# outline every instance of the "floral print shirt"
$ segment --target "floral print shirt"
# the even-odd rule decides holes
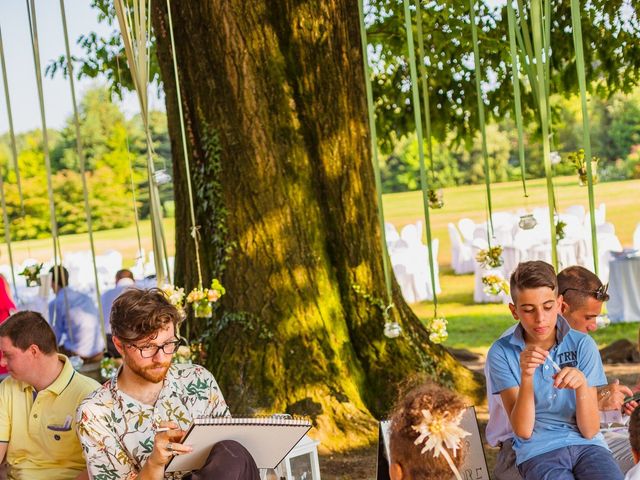
[[[155,429],[161,421],[172,421],[178,423],[181,429],[186,430],[195,417],[229,415],[228,408],[212,374],[201,366],[186,364],[172,364],[168,371],[162,388],[154,405],[143,404],[117,389],[117,378],[120,370],[99,389],[87,397],[79,406],[77,412],[77,430],[87,464],[89,477],[96,480],[132,480],[136,478],[153,449]],[[181,474],[165,474],[166,479],[181,478]]]

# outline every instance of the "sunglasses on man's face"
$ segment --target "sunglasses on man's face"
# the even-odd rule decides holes
[[[560,294],[564,296],[566,292],[571,290],[586,294],[594,298],[599,301],[603,302],[609,300],[608,289],[608,283],[607,283],[600,286],[597,290],[591,291],[587,291],[575,288],[567,288],[563,290]]]

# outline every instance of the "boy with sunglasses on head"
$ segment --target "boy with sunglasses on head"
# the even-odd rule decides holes
[[[141,480],[174,478],[163,473],[172,456],[190,453],[193,448],[179,442],[194,418],[229,415],[228,409],[214,377],[201,366],[186,364],[172,364],[171,360],[180,343],[176,330],[182,317],[160,289],[143,290],[132,288],[126,290],[114,301],[111,313],[111,323],[114,346],[122,356],[123,364],[110,381],[84,400],[77,412],[77,430],[84,452],[90,478],[112,478]],[[251,454],[237,442],[223,441],[214,445],[203,469],[178,477],[193,480],[212,478],[223,478],[231,480],[258,480],[259,473]]]
[[[524,479],[596,479],[621,480],[623,476],[599,432],[599,419],[596,387],[607,384],[596,343],[586,334],[571,329],[566,320],[560,314],[563,298],[558,296],[558,283],[553,267],[545,262],[535,261],[520,263],[510,278],[512,301],[509,307],[514,318],[519,321],[514,330],[494,343],[489,352],[491,393],[500,396],[514,434],[513,443],[518,469]]]

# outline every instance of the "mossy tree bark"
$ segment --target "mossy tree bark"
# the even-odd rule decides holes
[[[394,281],[392,313],[405,332],[395,341],[384,338],[382,313],[362,293],[384,299],[385,289],[373,170],[371,165],[357,5],[353,0],[196,0],[173,2],[172,13],[188,143],[190,151],[205,281],[218,276],[229,292],[220,302],[215,321],[207,325],[190,320],[190,334],[204,333],[207,337],[207,363],[217,378],[233,411],[287,412],[312,415],[322,444],[336,450],[368,443],[376,428],[371,416],[383,416],[393,400],[398,383],[414,372],[423,372],[477,397],[479,391],[477,382],[440,347],[429,344],[428,333],[403,300]],[[176,204],[176,279],[190,287],[197,283],[189,216],[166,3],[154,2],[153,18],[159,62],[165,87],[174,165]]]

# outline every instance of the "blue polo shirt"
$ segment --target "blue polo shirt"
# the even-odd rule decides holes
[[[549,359],[536,370],[534,376],[535,420],[533,432],[528,441],[515,435],[513,445],[518,465],[535,456],[561,448],[573,445],[595,445],[608,448],[600,432],[590,440],[583,437],[578,428],[576,418],[576,400],[575,391],[570,389],[558,389],[553,386],[555,371]],[[563,317],[558,316],[556,331],[556,343],[550,351],[549,356],[562,368],[568,366],[577,368],[582,371],[591,387],[606,385],[607,383],[598,349],[593,339],[587,335],[572,329]],[[495,396],[505,389],[520,386],[520,354],[525,347],[523,326],[518,324],[513,333],[501,338],[494,343],[488,353],[488,359],[490,363],[491,391]]]

